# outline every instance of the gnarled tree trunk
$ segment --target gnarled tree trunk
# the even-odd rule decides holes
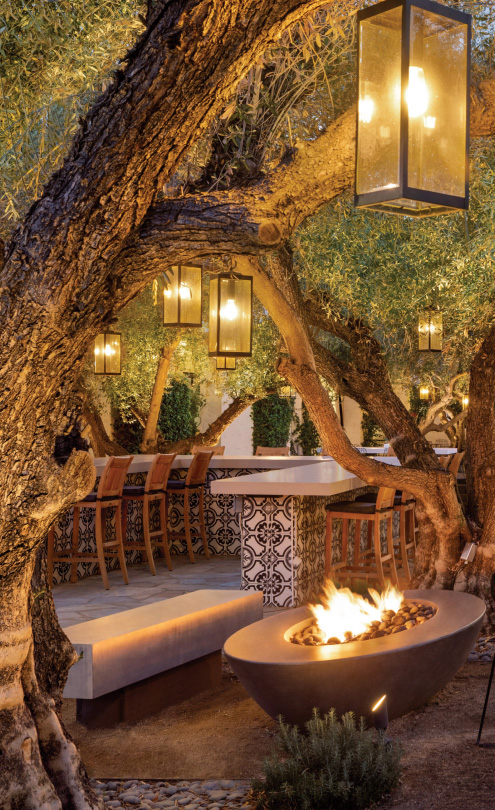
[[[171,343],[163,348],[158,363],[149,409],[144,427],[144,431],[140,446],[141,453],[155,453],[158,446],[159,436],[158,438],[157,427],[161,404],[170,368],[171,361],[174,353],[180,342],[183,330],[179,330],[177,335]]]

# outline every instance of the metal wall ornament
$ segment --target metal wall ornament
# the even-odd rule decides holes
[[[211,277],[210,282],[209,323],[209,356],[216,357],[252,357],[252,294],[253,282],[252,277],[235,274],[221,274]]]
[[[167,274],[168,286],[164,289],[163,312],[163,325],[169,327],[181,327],[198,328],[202,326],[202,267],[194,265],[177,265],[168,269]]]
[[[412,217],[426,217],[469,208],[469,126],[471,15],[429,0],[386,0],[358,12],[358,94],[355,185],[355,206]]]
[[[236,357],[216,357],[216,370],[224,370],[222,371],[236,370]]]
[[[422,352],[441,352],[443,348],[443,316],[442,311],[434,307],[427,307],[419,314],[418,333],[418,350]]]
[[[279,393],[280,397],[289,399],[290,398],[294,398],[296,395],[296,390],[290,386],[281,386]]]
[[[113,332],[105,332],[97,335],[95,339],[94,352],[95,366],[94,371],[95,375],[121,375],[121,333]]]

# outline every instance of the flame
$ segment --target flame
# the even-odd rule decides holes
[[[381,621],[383,613],[388,610],[397,611],[402,604],[403,596],[396,588],[390,585],[381,593],[370,588],[369,593],[373,603],[354,593],[348,588],[338,589],[330,579],[324,586],[324,594],[321,605],[309,605],[325,641],[331,638],[337,638],[342,642],[349,639],[349,632],[353,637],[365,633],[371,621]]]

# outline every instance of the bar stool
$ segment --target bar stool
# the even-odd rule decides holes
[[[377,581],[382,587],[385,583],[385,577],[389,577],[394,585],[398,585],[392,529],[395,489],[380,487],[375,502],[340,502],[326,505],[325,575],[334,579],[349,578],[360,578]],[[341,558],[336,563],[332,563],[333,531],[333,523],[335,519],[343,519]],[[354,552],[352,565],[348,561],[348,533],[350,520],[355,520]],[[362,552],[360,544],[362,520],[367,522],[367,548]],[[382,553],[381,547],[380,530],[382,521],[386,521],[386,554]]]
[[[122,530],[123,546],[124,550],[144,550],[152,575],[156,575],[156,571],[152,545],[158,546],[163,550],[168,570],[172,570],[172,566],[168,542],[167,528],[168,516],[166,490],[170,472],[176,453],[171,454],[156,454],[147,475],[145,486],[136,486],[128,485],[123,488]],[[140,540],[127,541],[126,537],[129,501],[142,502],[142,514],[144,542]],[[150,532],[150,505],[152,501],[159,501],[160,523],[160,529]]]
[[[416,539],[415,500],[412,495],[404,491],[396,494],[394,501],[394,512],[399,512],[399,538],[395,545],[397,551],[398,551],[396,563],[400,563],[406,576],[407,584],[410,580],[409,562],[414,562],[416,547]]]
[[[215,445],[217,446],[211,446],[193,445],[191,452],[194,456],[194,454],[200,451],[212,451],[214,455],[223,456],[225,452],[225,446]]]
[[[269,447],[257,446],[255,456],[289,456],[290,447]]]
[[[73,506],[73,527],[71,548],[54,551],[54,526],[48,532],[48,581],[53,585],[53,562],[71,562],[70,582],[76,582],[78,560],[97,559],[105,589],[110,589],[105,561],[106,557],[118,557],[125,585],[129,583],[121,532],[122,493],[127,472],[133,456],[123,456],[119,457],[109,457],[100,480],[97,491],[89,493],[85,498]],[[96,552],[79,552],[79,521],[80,509],[95,509],[95,530]],[[104,539],[106,534],[106,509],[114,506],[116,511],[115,522],[116,539]]]
[[[168,497],[171,493],[178,495],[183,495],[183,499],[185,534],[179,533],[170,533],[169,537],[175,539],[186,539],[188,552],[191,563],[196,563],[192,546],[192,531],[197,536],[201,536],[206,559],[210,558],[205,529],[204,512],[204,490],[209,463],[213,455],[213,450],[200,450],[194,454],[192,461],[185,479],[168,481],[167,490]],[[190,495],[198,493],[199,499],[199,531],[190,529]]]

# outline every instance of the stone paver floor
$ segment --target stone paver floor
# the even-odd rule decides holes
[[[197,555],[195,564],[191,564],[186,556],[172,556],[173,571],[168,571],[162,558],[156,561],[157,575],[153,578],[146,563],[128,567],[129,585],[125,585],[119,570],[109,572],[110,589],[106,591],[99,575],[83,578],[74,583],[64,583],[53,586],[53,593],[60,624],[65,627],[169,598],[200,589],[239,589],[241,584],[241,569],[240,558],[236,556],[213,556],[209,561]]]
[[[142,782],[137,780],[122,781],[112,780],[105,781],[92,779],[91,783],[97,794],[103,798],[105,807],[115,810],[124,810],[124,808],[137,808],[137,810],[192,810],[240,810],[252,810],[247,797],[250,787],[246,780],[206,780],[169,782],[163,781]]]

